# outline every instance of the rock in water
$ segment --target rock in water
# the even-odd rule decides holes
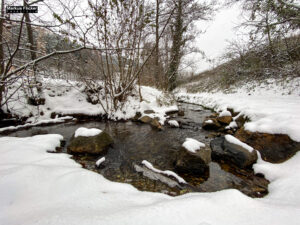
[[[211,141],[210,146],[212,150],[212,158],[215,160],[222,160],[233,163],[239,167],[242,168],[248,167],[252,165],[256,162],[257,158],[257,154],[256,150],[250,151],[246,148],[243,146],[228,141],[223,137],[219,137]]]
[[[253,132],[247,131],[243,129],[240,129],[236,132],[235,137],[248,144],[259,151],[261,155],[264,160],[273,163],[278,163],[283,162],[293,156],[296,152],[300,150],[300,143],[292,140],[290,138],[288,135],[278,134],[273,134]]]
[[[177,156],[175,164],[175,170],[179,172],[180,173],[186,173],[198,175],[207,176],[209,171],[209,167],[208,165],[211,161],[211,150],[208,148],[201,148],[194,153],[190,151],[183,147],[182,146],[177,155]]]
[[[217,129],[221,128],[221,124],[218,122],[216,118],[213,118],[207,117],[202,124],[202,128],[206,130],[219,130]]]
[[[177,112],[178,116],[184,116],[185,114],[183,110],[180,110]]]
[[[231,120],[232,122],[232,117],[230,116],[221,116],[217,118],[218,122],[222,123],[220,124],[225,124],[226,125],[230,124]]]
[[[150,124],[151,126],[158,129],[158,130],[162,130],[162,126],[158,120],[159,119],[156,118],[152,119],[152,120]]]
[[[104,154],[109,146],[113,144],[113,140],[110,136],[110,135],[105,132],[101,132],[101,133],[95,136],[86,137],[82,136],[75,137],[73,136],[70,143],[68,147],[67,146],[68,153],[75,153],[80,154],[85,153],[98,155],[99,154]]]
[[[144,123],[151,123],[152,119],[151,117],[147,116],[141,116],[143,117],[139,118],[139,122],[140,121]]]

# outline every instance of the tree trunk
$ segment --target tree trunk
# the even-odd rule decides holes
[[[183,28],[182,7],[182,0],[178,0],[177,3],[175,26],[173,33],[173,40],[171,52],[171,61],[168,73],[168,90],[171,91],[175,89],[176,87],[176,82],[178,74],[178,70],[181,57],[182,38],[183,32]]]
[[[155,72],[155,78],[156,86],[158,87],[160,82],[159,81],[159,38],[159,14],[160,0],[156,0],[156,28],[155,33],[156,37],[155,56],[155,69],[154,74]]]
[[[30,47],[29,45],[31,56],[31,60],[35,60],[36,58],[36,47],[34,43],[33,30],[32,30],[30,17],[28,13],[25,13],[25,19],[27,31],[28,43],[29,41]],[[24,6],[27,6],[27,0],[24,0]]]
[[[3,41],[3,33],[4,19],[0,19],[0,82],[1,80],[0,89],[0,110],[1,112],[2,99],[4,88],[4,84],[2,83],[3,79],[4,65],[4,58]],[[1,17],[4,17],[4,0],[2,0],[1,5]]]

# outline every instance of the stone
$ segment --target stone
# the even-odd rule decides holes
[[[293,156],[296,152],[300,150],[300,142],[296,142],[291,139],[288,135],[280,134],[273,134],[254,132],[247,131],[242,128],[236,132],[235,137],[251,146],[260,152],[263,160],[273,163],[280,163],[285,161]]]
[[[160,130],[162,130],[162,126],[158,120],[159,119],[156,118],[152,119],[152,121],[150,123],[151,126]]]
[[[220,117],[217,117],[218,122],[220,122],[222,124],[229,125],[232,120],[232,116],[224,116]]]
[[[36,106],[40,105],[44,105],[45,103],[45,98],[38,98],[28,97],[28,104],[31,105]]]
[[[143,117],[139,118],[139,122],[140,121],[144,123],[151,123],[152,119],[151,117],[147,116],[141,116]]]
[[[168,115],[171,115],[179,112],[177,111],[179,110],[170,110],[165,112],[167,116]]]
[[[177,116],[184,116],[185,114],[183,110],[179,110],[177,114],[179,115]]]
[[[139,118],[143,115],[139,112],[136,112],[136,114],[132,119],[132,121],[136,121],[134,122],[139,121]]]
[[[55,112],[52,112],[50,115],[51,120],[52,119],[55,119],[57,115]]]
[[[221,128],[221,124],[218,122],[216,118],[214,118],[206,117],[203,123],[202,124],[202,128],[205,130],[219,130],[217,129]]]
[[[105,154],[109,146],[113,144],[113,140],[110,135],[105,132],[101,132],[101,133],[95,136],[86,137],[82,136],[75,137],[73,136],[67,148],[68,153],[82,154],[85,153],[96,155]]]
[[[217,161],[222,160],[233,163],[234,164],[241,168],[244,168],[249,167],[254,164],[257,160],[257,152],[254,150],[250,152],[242,146],[229,142],[223,137],[219,137],[211,141],[210,146],[212,150],[212,158]]]
[[[239,115],[235,120],[236,123],[239,128],[243,127],[247,119],[247,117],[246,119],[243,115]]]
[[[147,114],[152,114],[156,112],[153,110],[144,110],[144,113]]]
[[[181,147],[177,155],[175,165],[175,170],[179,173],[187,173],[197,175],[207,175],[209,168],[208,164],[211,162],[211,150],[208,148],[202,148],[195,153],[189,151],[183,147]]]

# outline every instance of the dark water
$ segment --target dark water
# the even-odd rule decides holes
[[[49,134],[54,133],[63,135],[67,146],[70,139],[77,128],[81,127],[94,128],[98,128],[107,132],[114,138],[114,145],[110,148],[105,156],[105,167],[100,169],[95,167],[95,163],[99,157],[85,156],[74,156],[75,160],[83,165],[87,169],[95,171],[103,175],[108,179],[113,181],[130,183],[140,190],[160,192],[166,193],[172,195],[182,194],[188,192],[208,192],[231,188],[235,188],[252,197],[261,197],[267,193],[267,181],[259,176],[255,176],[251,170],[241,170],[231,165],[215,162],[211,162],[209,166],[209,173],[204,176],[200,176],[196,177],[190,174],[178,174],[188,182],[188,185],[183,185],[178,183],[169,177],[155,173],[145,167],[140,163],[144,160],[151,162],[156,169],[174,171],[174,163],[176,158],[176,154],[187,137],[194,138],[204,143],[209,147],[209,143],[213,134],[209,132],[202,130],[201,125],[204,118],[212,113],[208,110],[205,110],[199,106],[188,104],[182,104],[181,107],[185,112],[185,116],[181,117],[174,115],[175,119],[182,122],[182,128],[172,128],[166,125],[163,131],[159,131],[146,124],[142,124],[134,122],[115,122],[109,121],[103,122],[95,121],[59,124],[43,127],[33,127],[29,129],[17,131],[8,135],[20,137],[29,136],[40,134]],[[66,151],[65,147],[62,151]]]

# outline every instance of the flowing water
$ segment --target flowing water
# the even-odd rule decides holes
[[[130,121],[126,122],[100,121],[73,122],[62,124],[52,125],[41,127],[35,127],[25,130],[21,130],[14,132],[8,135],[19,137],[31,136],[39,134],[50,134],[54,133],[63,135],[67,145],[75,131],[78,127],[97,128],[105,131],[111,135],[114,140],[114,144],[109,149],[105,156],[106,160],[104,166],[100,168],[95,167],[95,163],[99,157],[84,155],[72,157],[78,162],[82,164],[84,168],[97,172],[101,174],[108,179],[113,181],[129,183],[141,190],[147,191],[162,192],[171,195],[177,195],[189,192],[211,192],[231,188],[235,188],[252,197],[263,197],[267,192],[268,181],[262,177],[254,175],[253,171],[240,169],[232,165],[226,164],[222,162],[211,162],[209,165],[209,173],[202,176],[195,176],[191,174],[178,174],[189,183],[186,185],[180,184],[175,180],[167,176],[153,172],[142,165],[141,161],[146,160],[152,163],[155,168],[162,170],[169,170],[174,171],[175,157],[186,137],[194,138],[204,143],[208,146],[214,135],[213,133],[202,130],[201,125],[204,118],[212,113],[198,106],[189,104],[183,104],[180,106],[185,112],[185,116],[181,117],[176,115],[170,116],[182,123],[182,128],[172,128],[166,125],[163,131],[159,131],[153,128],[149,125]],[[66,153],[66,146],[60,150]]]

